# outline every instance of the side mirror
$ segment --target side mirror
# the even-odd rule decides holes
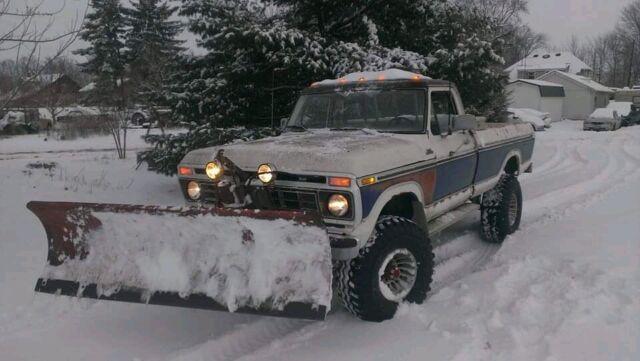
[[[281,118],[280,121],[280,128],[284,128],[286,125],[289,119],[290,118]]]
[[[463,115],[458,115],[453,118],[452,123],[452,131],[470,130],[474,130],[478,128],[478,123],[476,117],[472,115],[465,114]]]

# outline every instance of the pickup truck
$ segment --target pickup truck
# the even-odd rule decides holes
[[[381,72],[354,73],[339,79],[318,82],[303,90],[290,117],[282,122],[283,135],[258,140],[196,150],[187,154],[178,166],[180,188],[188,201],[226,207],[307,211],[320,213],[330,237],[337,292],[348,310],[361,319],[379,321],[393,317],[400,302],[422,303],[430,289],[434,267],[433,248],[438,245],[437,234],[473,212],[481,212],[481,235],[486,242],[499,243],[519,228],[522,211],[522,197],[517,175],[532,171],[533,129],[529,124],[485,123],[466,113],[458,91],[451,82],[394,69]]]

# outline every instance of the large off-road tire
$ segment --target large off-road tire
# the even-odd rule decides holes
[[[522,212],[522,197],[521,188],[516,175],[503,175],[496,187],[483,195],[481,206],[481,217],[482,233],[484,240],[490,243],[502,243],[507,236],[513,233],[519,228]]]
[[[402,217],[387,216],[377,222],[374,234],[365,246],[361,248],[357,257],[351,260],[338,262],[336,275],[338,293],[346,309],[362,320],[378,322],[393,318],[400,302],[422,303],[426,297],[431,285],[434,268],[434,258],[431,244],[424,231],[413,222]]]

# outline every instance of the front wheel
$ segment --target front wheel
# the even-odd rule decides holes
[[[393,318],[400,302],[422,303],[430,289],[434,267],[433,254],[431,244],[424,231],[411,221],[400,217],[385,217],[377,222],[374,235],[360,251],[358,256],[352,260],[338,262],[337,287],[339,296],[347,310],[362,320],[378,322]]]
[[[521,188],[516,175],[503,175],[496,187],[483,195],[483,199],[481,205],[481,218],[483,238],[490,243],[502,243],[507,235],[514,233],[519,227],[522,214],[522,197]]]

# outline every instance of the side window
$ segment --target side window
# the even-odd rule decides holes
[[[449,125],[453,116],[458,114],[452,94],[448,91],[431,92],[431,114],[432,112],[430,123],[432,134],[437,135],[445,134],[449,129]]]

